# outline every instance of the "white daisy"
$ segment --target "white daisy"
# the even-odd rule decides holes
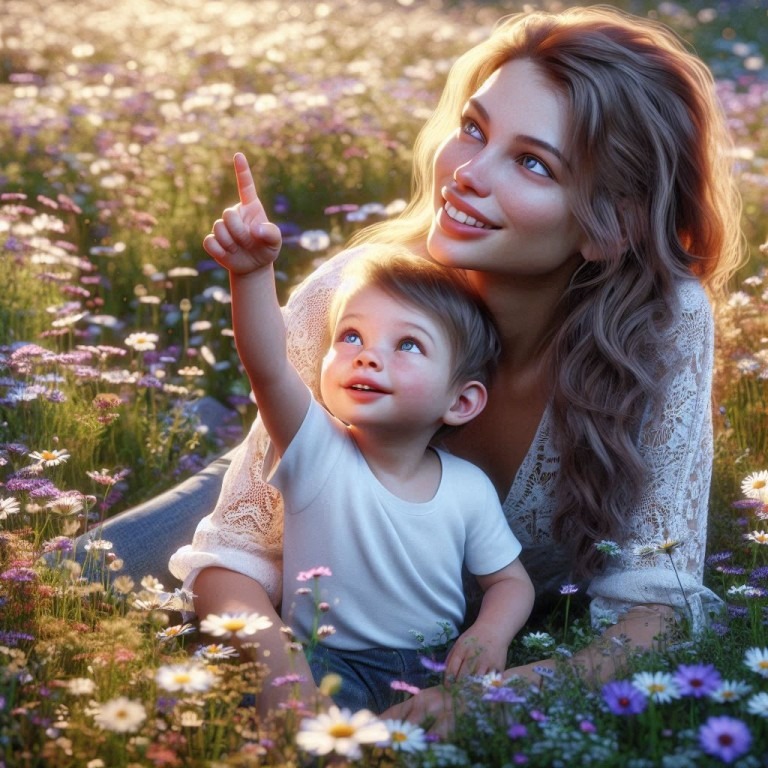
[[[60,450],[44,450],[31,452],[27,455],[42,466],[47,467],[56,466],[66,462],[70,457],[69,451],[62,449]]]
[[[389,738],[380,744],[383,746],[389,746],[399,752],[411,753],[425,750],[428,745],[425,732],[422,728],[410,722],[399,720],[385,720],[384,723],[389,733]]]
[[[741,490],[745,497],[759,500],[768,503],[768,470],[763,470],[749,475],[742,481]]]
[[[758,648],[754,647],[747,650],[745,654],[744,661],[745,665],[751,670],[763,677],[768,678],[768,648]]]
[[[155,678],[158,686],[169,692],[195,693],[208,691],[215,683],[216,679],[214,674],[199,663],[190,663],[167,665],[161,667],[157,670]]]
[[[120,733],[131,733],[138,730],[147,717],[146,711],[142,703],[120,696],[98,706],[98,710],[94,716],[95,724],[104,730]]]
[[[96,688],[96,684],[91,678],[74,678],[67,681],[67,688],[70,694],[75,696],[92,695]]]
[[[764,718],[768,718],[768,693],[764,692],[754,694],[747,702],[747,711],[751,714],[759,716]]]
[[[643,693],[651,700],[658,703],[667,703],[675,699],[679,699],[681,695],[673,678],[670,674],[663,672],[641,672],[634,675],[631,682],[639,690]]]
[[[137,332],[129,335],[124,341],[125,345],[137,351],[152,351],[156,349],[156,345],[159,340],[159,336],[155,333]]]
[[[302,720],[299,732],[295,738],[296,744],[302,749],[314,755],[325,755],[331,752],[354,759],[361,757],[361,745],[381,743],[389,737],[389,732],[385,724],[369,711],[364,709],[352,714],[348,708],[340,709],[336,706],[331,706],[327,713],[323,713],[314,718]]]
[[[221,637],[228,638],[234,636],[243,639],[272,626],[272,621],[268,618],[257,613],[246,614],[248,613],[230,614],[226,613],[221,615],[210,614],[200,622],[200,632],[215,637]]]
[[[742,699],[751,690],[751,686],[741,681],[723,680],[715,691],[710,694],[710,698],[718,702],[723,703],[735,702]]]
[[[8,518],[9,515],[14,515],[19,513],[21,508],[20,503],[16,498],[2,498],[0,501],[0,520],[4,520]]]

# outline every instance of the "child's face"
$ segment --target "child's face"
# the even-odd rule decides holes
[[[356,427],[393,427],[408,428],[441,426],[443,415],[450,405],[455,387],[450,385],[452,370],[451,349],[446,332],[440,324],[412,304],[400,302],[377,288],[363,287],[351,295],[341,306],[332,332],[330,348],[323,360],[321,375],[321,391],[326,407],[340,420]]]

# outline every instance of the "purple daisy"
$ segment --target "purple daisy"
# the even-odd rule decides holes
[[[717,757],[726,763],[730,763],[748,752],[752,739],[750,730],[743,721],[726,716],[712,716],[699,728],[699,741],[702,748],[707,754]]]
[[[626,716],[640,714],[647,708],[647,697],[628,680],[618,680],[607,683],[602,690],[603,698],[609,709],[613,714]]]

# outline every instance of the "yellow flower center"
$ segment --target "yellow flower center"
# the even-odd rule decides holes
[[[191,676],[187,673],[177,673],[174,678],[177,683],[182,685],[187,683],[191,681]]]
[[[655,684],[651,684],[648,689],[650,693],[661,693],[666,690],[666,686],[657,683]]]
[[[56,458],[56,454],[57,453],[46,450],[44,450],[40,452],[43,459],[43,460],[48,461],[52,460]]]
[[[355,731],[354,727],[347,723],[335,723],[329,730],[329,735],[335,738],[348,738],[354,735]]]
[[[758,667],[761,669],[768,669],[768,660],[762,660],[758,663]]]
[[[761,479],[758,479],[753,482],[753,487],[755,490],[759,490],[765,488],[767,483],[766,484],[766,480]]]
[[[391,741],[394,743],[401,743],[407,741],[407,737],[405,733],[401,731],[395,731],[390,734]]]
[[[226,621],[223,626],[230,632],[235,632],[240,630],[244,628],[246,624],[244,620],[239,618],[234,618]]]

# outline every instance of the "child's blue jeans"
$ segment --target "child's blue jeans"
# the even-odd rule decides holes
[[[342,680],[341,689],[333,697],[335,703],[352,711],[366,709],[378,714],[404,699],[404,693],[391,688],[392,681],[401,681],[422,688],[434,685],[438,679],[433,671],[426,668],[420,660],[425,657],[425,650],[376,648],[354,651],[334,649],[319,645],[311,650],[309,662],[315,682],[318,686],[324,676],[330,673],[338,674]],[[447,653],[447,649],[436,655],[431,648],[427,658],[441,662]]]

